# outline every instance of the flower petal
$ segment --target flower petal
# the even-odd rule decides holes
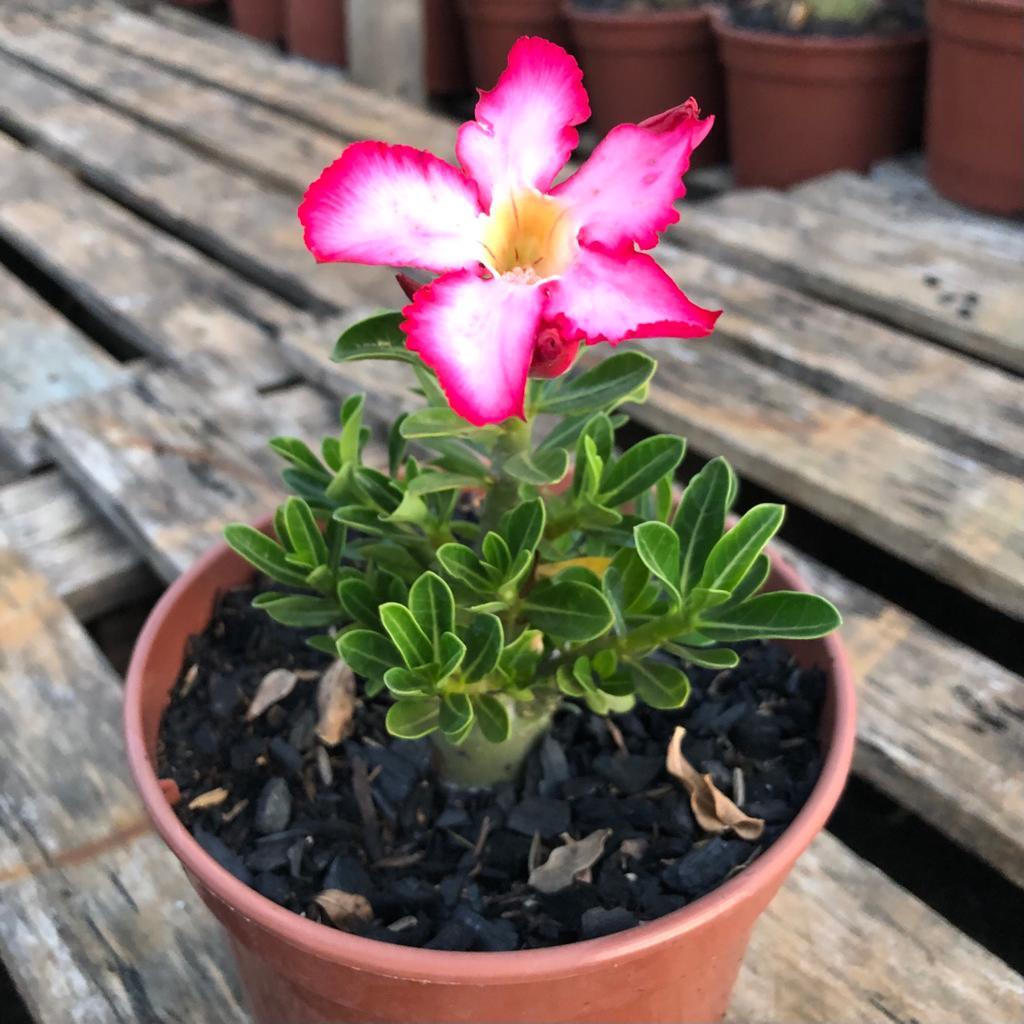
[[[511,416],[523,416],[526,383],[544,299],[539,287],[499,278],[484,279],[468,270],[444,275],[416,292],[412,305],[404,308],[407,347],[421,356],[426,364],[434,369],[454,411],[476,426],[499,422]]]
[[[393,146],[378,142],[360,142],[352,145],[311,184],[299,209],[307,246],[319,262],[339,261],[445,270],[471,266],[477,261],[480,207],[476,188],[463,173],[430,153],[405,146]]]
[[[617,126],[600,142],[584,165],[569,179],[551,191],[568,205],[580,230],[580,241],[614,249],[625,243],[635,242],[644,249],[655,246],[660,232],[680,218],[673,204],[686,193],[681,177],[688,170],[691,153],[710,131],[714,117],[700,119],[696,103],[692,100],[638,125],[626,124]]]
[[[547,316],[558,320],[570,336],[583,336],[589,345],[603,340],[615,343],[626,339],[670,337],[690,338],[703,337],[712,331],[720,312],[706,310],[692,303],[651,256],[628,249],[610,252],[582,246],[576,260],[567,272],[548,286]]]
[[[526,187],[546,191],[571,154],[579,139],[574,127],[590,117],[589,99],[582,85],[582,73],[575,59],[559,46],[541,38],[523,37],[516,41],[509,54],[508,65],[491,92],[481,91],[474,120],[461,125],[456,148],[459,161],[478,185],[482,202],[488,209],[495,192]]]

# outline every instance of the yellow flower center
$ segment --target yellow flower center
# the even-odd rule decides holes
[[[483,218],[481,241],[484,252],[482,262],[496,275],[511,275],[531,283],[560,275],[571,263],[577,251],[576,231],[568,210],[557,200],[534,189],[523,189],[494,199],[490,213]]]

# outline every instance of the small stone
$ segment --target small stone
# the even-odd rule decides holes
[[[280,905],[286,905],[291,895],[291,886],[289,880],[284,876],[268,871],[257,874],[253,887],[262,895]]]
[[[220,748],[220,737],[210,721],[204,720],[195,730],[192,737],[192,744],[197,752],[206,756],[213,756]]]
[[[256,831],[263,835],[280,832],[287,828],[292,813],[292,797],[287,783],[283,778],[273,777],[265,784],[257,800],[253,824]]]
[[[463,921],[453,919],[444,924],[435,937],[426,943],[426,948],[450,951],[469,951],[476,940],[476,932]]]
[[[236,680],[232,677],[218,674],[213,676],[209,684],[209,703],[212,714],[217,718],[226,719],[231,716],[240,702],[241,694]]]
[[[609,909],[602,907],[596,907],[584,912],[581,917],[581,938],[584,940],[596,938],[622,931],[635,926],[637,922],[636,915],[622,906]]]
[[[280,737],[274,737],[269,743],[269,752],[273,760],[283,768],[292,773],[297,775],[301,774],[303,763],[303,758],[300,752],[292,745]]]
[[[594,776],[586,775],[572,778],[565,782],[562,787],[562,795],[565,799],[572,800],[593,796],[599,793],[603,787],[603,782]]]
[[[367,746],[362,749],[361,754],[371,770],[376,766],[380,769],[373,781],[373,787],[381,793],[391,805],[397,806],[404,802],[418,781],[418,771],[409,761],[382,747]]]
[[[663,759],[638,755],[625,755],[617,754],[603,754],[594,759],[593,766],[595,771],[613,785],[627,795],[634,795],[649,787],[661,770]]]
[[[526,799],[514,807],[509,813],[506,824],[509,829],[530,836],[539,833],[542,838],[550,838],[568,830],[571,819],[569,807],[565,801],[548,798],[538,797]]]
[[[764,799],[753,801],[748,801],[743,810],[752,817],[760,818],[770,823],[776,824],[789,821],[793,816],[793,809],[786,801],[779,799]]]
[[[478,944],[482,950],[490,952],[510,951],[519,947],[519,940],[517,930],[511,922],[500,918],[494,919],[486,918],[463,905],[456,909],[454,920],[460,922],[475,933]]]
[[[782,731],[777,723],[771,716],[755,713],[748,715],[738,722],[732,732],[732,740],[738,750],[745,755],[756,760],[767,760],[777,756],[780,752],[780,744],[782,737]]]
[[[288,864],[288,850],[294,841],[291,837],[258,843],[254,850],[246,856],[246,863],[249,868],[258,872],[269,872]]]
[[[346,854],[340,854],[333,859],[324,876],[322,883],[322,889],[340,890],[346,892],[361,895],[370,898],[373,888],[371,878],[362,863],[356,857]]]
[[[722,882],[732,869],[749,857],[754,848],[750,843],[740,840],[731,840],[716,836],[705,843],[692,849],[684,856],[664,869],[661,874],[662,881],[671,890],[693,899],[703,895]]]
[[[563,746],[548,732],[542,741],[539,752],[539,756],[545,796],[549,796],[570,779],[570,770]]]
[[[252,885],[252,874],[239,855],[234,852],[218,837],[202,829],[196,828],[193,835],[200,847],[222,867],[246,885]]]

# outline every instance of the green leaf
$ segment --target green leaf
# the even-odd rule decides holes
[[[446,632],[441,635],[437,649],[439,656],[436,676],[439,680],[443,680],[457,670],[464,660],[467,648],[461,639],[452,632]]]
[[[762,550],[781,525],[785,514],[784,506],[775,504],[760,504],[749,510],[715,545],[708,556],[700,581],[700,586],[712,590],[732,591],[743,579],[753,566]]]
[[[733,607],[742,603],[759,591],[767,580],[771,570],[771,560],[767,554],[761,553],[757,558],[751,568],[732,592],[724,607]]]
[[[602,587],[607,596],[613,599],[624,615],[629,612],[643,593],[650,578],[650,571],[636,551],[629,548],[622,548],[613,558],[602,579]]]
[[[656,483],[662,477],[674,472],[683,458],[685,443],[681,438],[671,435],[654,435],[641,441],[625,452],[617,461],[606,467],[601,483],[599,503],[606,506],[616,507],[634,499]]]
[[[523,503],[506,513],[501,519],[500,530],[508,545],[511,553],[515,555],[522,551],[534,552],[544,531],[546,520],[546,510],[543,500],[539,497]]]
[[[424,698],[420,699],[400,699],[389,708],[385,722],[387,730],[390,734],[402,739],[418,739],[433,732],[438,728],[439,712],[439,701],[435,698]]]
[[[567,641],[584,642],[602,635],[611,627],[613,620],[611,608],[601,592],[586,584],[569,581],[544,581],[535,586],[522,604],[522,614],[531,624],[550,636]]]
[[[434,572],[428,571],[420,576],[412,585],[409,592],[408,606],[416,623],[426,636],[432,652],[440,651],[442,634],[454,631],[455,615],[455,603],[450,586]]]
[[[365,534],[373,536],[394,536],[397,532],[395,527],[383,521],[378,512],[355,504],[338,507],[333,511],[332,518],[336,521],[352,527]]]
[[[402,436],[408,439],[418,439],[438,437],[451,437],[471,435],[479,437],[479,432],[488,430],[488,428],[477,428],[446,407],[442,408],[429,407],[410,414],[403,422],[400,429]],[[491,435],[495,432],[490,430]]]
[[[337,656],[337,643],[336,638],[330,635],[325,634],[306,638],[306,645],[322,653],[335,657]]]
[[[390,523],[415,523],[420,524],[426,521],[430,515],[430,511],[423,498],[407,490],[397,508],[392,512],[383,518]]]
[[[358,461],[361,447],[363,416],[363,410],[365,403],[365,396],[361,394],[349,396],[344,403],[341,410],[341,417],[343,425],[341,435],[339,439],[339,454],[342,464],[349,463],[354,463]]]
[[[479,488],[481,482],[475,477],[443,472],[425,471],[414,480],[409,483],[407,489],[408,493],[419,496],[447,491],[456,490],[460,491],[472,488]]]
[[[401,667],[393,667],[384,674],[384,683],[388,690],[396,697],[418,697],[428,695],[432,692],[433,684],[420,673]]]
[[[542,486],[557,483],[563,478],[568,470],[569,460],[568,452],[560,448],[547,448],[531,453],[520,453],[507,460],[503,468],[508,475],[519,481],[536,486]]]
[[[509,569],[511,562],[511,554],[508,546],[503,538],[499,534],[489,531],[485,536],[482,543],[482,553],[486,562],[495,568],[503,576]]]
[[[415,364],[419,362],[418,358],[405,347],[405,336],[400,327],[404,315],[398,312],[380,312],[352,325],[343,332],[336,344],[331,357],[336,362],[373,358],[397,360]]]
[[[532,567],[534,557],[531,552],[524,550],[519,552],[505,573],[503,588],[517,588]]]
[[[402,489],[383,473],[369,467],[359,466],[354,471],[354,479],[373,504],[387,514],[393,513],[399,506],[404,496]]]
[[[633,530],[637,553],[647,568],[665,584],[674,595],[678,596],[678,583],[680,571],[680,551],[679,538],[673,529],[666,524],[654,521],[637,525]]]
[[[555,395],[545,398],[540,407],[540,411],[557,414],[570,415],[611,408],[630,397],[648,383],[655,372],[656,364],[654,360],[640,352],[629,351],[615,354],[570,381]]]
[[[680,587],[686,595],[701,579],[709,554],[722,536],[724,529],[731,475],[729,466],[721,457],[711,461],[691,479],[684,491],[673,524],[680,541],[682,577]]]
[[[705,615],[701,616],[697,627],[701,633],[714,640],[734,642],[749,639],[812,639],[826,635],[842,624],[841,616],[832,604],[820,596],[797,592],[775,591],[757,596],[734,608],[726,609],[712,609]]]
[[[304,561],[307,566],[314,567],[327,562],[327,546],[319,526],[309,506],[303,499],[296,497],[289,497],[284,505],[283,524],[288,536],[289,544],[293,553]]]
[[[545,436],[538,447],[541,450],[549,448],[563,448],[570,449],[574,447],[581,433],[591,418],[587,413],[572,417],[565,417],[559,420],[549,433]]]
[[[543,634],[538,629],[525,629],[512,641],[504,647],[499,658],[499,668],[511,676],[532,673],[543,654],[544,647],[543,640]]]
[[[434,646],[409,609],[403,605],[396,602],[390,602],[380,606],[379,612],[382,623],[390,638],[401,654],[406,666],[411,669],[419,668],[430,663],[434,658]]]
[[[610,678],[616,671],[618,664],[618,657],[616,651],[610,648],[606,648],[597,652],[592,659],[592,666],[594,670],[601,678],[606,679]]]
[[[685,704],[690,694],[690,684],[686,675],[679,669],[671,665],[651,660],[632,662],[630,666],[637,694],[642,701],[652,707],[661,710],[668,710],[680,708]]]
[[[305,470],[327,483],[331,478],[331,473],[327,470],[305,442],[293,437],[275,437],[268,442],[271,449],[297,467]]]
[[[711,669],[724,670],[730,669],[739,664],[739,657],[734,650],[726,649],[697,649],[676,644],[667,644],[665,649],[687,663],[697,666]]]
[[[304,595],[287,595],[270,592],[258,595],[252,602],[253,606],[264,610],[274,620],[284,625],[297,628],[320,628],[338,624],[342,617],[340,608],[334,600]]]
[[[438,724],[442,732],[451,740],[457,737],[460,741],[467,735],[474,718],[474,710],[473,703],[468,695],[462,692],[447,693],[441,697]]]
[[[261,532],[246,524],[231,524],[224,529],[225,540],[234,551],[261,572],[278,582],[288,585],[301,587],[305,585],[306,572],[290,565],[287,561],[287,553],[282,546]]]
[[[504,635],[501,621],[492,614],[483,613],[475,615],[469,625],[463,632],[463,638],[466,648],[466,655],[462,666],[463,676],[467,682],[475,682],[483,678],[495,669],[504,644]]]
[[[605,413],[601,412],[593,415],[587,420],[579,437],[588,437],[592,439],[595,449],[600,457],[607,462],[612,456],[614,444],[614,431],[610,417]]]
[[[700,612],[706,609],[723,605],[730,600],[731,595],[729,591],[709,589],[702,587],[697,587],[692,590],[687,602],[688,609],[692,612]]]
[[[372,628],[379,626],[378,603],[371,587],[362,578],[345,578],[337,584],[337,596],[342,609],[353,621]]]
[[[476,720],[484,737],[492,743],[501,743],[506,741],[510,735],[511,725],[510,719],[506,706],[498,697],[488,694],[483,694],[474,698]]]
[[[448,543],[441,546],[437,552],[437,557],[442,566],[449,575],[465,584],[476,592],[484,594],[493,593],[494,585],[489,579],[482,563],[475,553],[463,544]]]
[[[337,650],[341,657],[352,669],[356,674],[368,679],[382,679],[389,668],[399,666],[402,660],[398,650],[389,639],[376,631],[365,629],[355,629],[342,634],[337,639]]]
[[[397,477],[405,456],[406,446],[406,441],[401,432],[401,427],[408,414],[403,412],[394,420],[389,431],[388,442],[388,460],[389,470],[392,477]]]

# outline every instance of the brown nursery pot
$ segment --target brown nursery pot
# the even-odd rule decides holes
[[[425,34],[426,38],[425,71],[427,91],[433,96],[444,96],[457,95],[469,91],[470,87],[464,28],[457,0],[425,0]]]
[[[846,38],[795,36],[738,29],[718,15],[713,20],[726,73],[730,149],[737,185],[783,187],[838,169],[867,170],[872,163],[915,146],[920,131],[925,49],[924,34]]]
[[[491,89],[505,67],[508,53],[515,41],[522,36],[539,36],[564,46],[569,39],[561,9],[562,0],[460,0],[465,23],[470,65],[473,81],[480,88]]]
[[[348,62],[346,0],[285,0],[284,35],[287,48],[291,53],[322,63],[346,67]]]
[[[553,948],[499,953],[447,952],[394,946],[334,930],[291,913],[248,888],[208,856],[176,817],[156,775],[153,762],[161,716],[179,672],[189,637],[206,628],[217,593],[250,580],[251,568],[221,544],[175,582],[153,610],[137,643],[127,677],[125,719],[128,758],[135,781],[154,825],[184,867],[195,889],[226,930],[255,1019],[260,1024],[459,1022],[642,1022],[646,1024],[717,1021],[724,1014],[752,927],[802,853],[824,825],[837,802],[849,770],[855,738],[854,681],[839,638],[792,644],[800,660],[826,668],[829,682],[823,721],[824,766],[809,800],[783,835],[746,870],[685,908],[625,932]],[[776,556],[769,587],[806,590],[797,574]]]
[[[717,121],[710,135],[693,154],[691,166],[705,166],[723,162],[726,158],[725,90],[723,74],[708,13],[703,9],[651,12],[636,11],[606,13],[581,10],[570,2],[565,6],[574,51],[582,65],[592,110],[591,125],[601,137],[619,123],[634,123],[672,107],[692,96],[696,99],[703,114],[714,114]]]
[[[267,41],[277,42],[282,36],[284,24],[284,0],[230,0],[230,10],[232,23],[236,29],[250,36]]]
[[[926,154],[929,180],[944,196],[973,207],[1003,214],[1024,213],[1024,2],[1020,0],[929,0],[928,19],[931,34],[927,101]]]

